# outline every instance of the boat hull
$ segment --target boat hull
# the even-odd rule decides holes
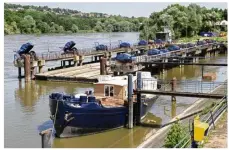
[[[67,101],[49,99],[49,103],[51,115],[51,119],[53,120],[53,125],[54,123],[56,137],[67,137],[65,136],[60,136],[63,134],[67,132],[73,132],[78,133],[79,130],[85,133],[83,130],[87,131],[100,132],[107,130],[118,128],[125,126],[126,126],[128,118],[128,107],[123,106],[121,107],[112,107],[108,108],[99,106],[97,107],[94,106],[98,104],[92,104],[95,105],[91,108],[88,107],[76,108],[70,106],[65,102]],[[141,119],[145,116],[148,111],[148,109],[152,107],[152,105],[156,99],[156,96],[152,99],[144,100],[141,105]],[[134,114],[137,106],[136,103],[134,103]]]

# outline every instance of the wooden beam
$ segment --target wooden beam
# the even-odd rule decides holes
[[[137,93],[136,94],[140,93],[143,94],[148,94],[163,95],[176,96],[187,97],[191,97],[206,98],[214,98],[218,99],[222,98],[226,96],[226,94],[220,94],[204,93],[199,93],[183,92],[167,91],[161,91],[145,90],[139,90],[135,92]]]

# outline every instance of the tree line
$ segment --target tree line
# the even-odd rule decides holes
[[[144,17],[135,18],[133,17],[131,18],[119,16],[111,16],[108,18],[83,17],[78,16],[74,16],[67,14],[58,14],[52,11],[43,11],[39,9],[33,9],[37,6],[29,7],[26,9],[16,9],[20,6],[15,5],[12,11],[9,6],[4,9],[4,34],[16,34],[49,33],[74,33],[82,31],[89,32],[135,32],[139,30],[140,24],[146,18]],[[14,5],[13,3],[9,5]]]
[[[5,4],[4,15],[4,34],[27,34],[56,33],[65,33],[88,32],[136,32],[140,31],[140,39],[155,39],[155,32],[163,31],[163,27],[166,26],[170,29],[174,38],[178,38],[188,36],[190,37],[198,34],[202,31],[218,31],[220,27],[215,25],[216,22],[224,20],[227,20],[227,9],[222,10],[217,8],[208,9],[200,6],[196,4],[190,4],[188,7],[177,4],[171,5],[159,12],[153,12],[148,18],[144,17],[139,17],[137,18],[133,17],[111,16],[107,18],[85,17],[75,16],[71,14],[78,11],[73,11],[58,8],[54,9],[50,9],[46,6],[42,7],[32,6],[24,6],[12,4]],[[67,13],[59,14],[60,11],[63,11]]]
[[[163,27],[165,27],[165,26],[170,29],[173,38],[177,39],[181,37],[191,37],[197,35],[201,32],[203,31],[208,32],[210,31],[215,32],[219,32],[219,30],[227,30],[227,26],[219,26],[215,24],[223,20],[227,20],[227,9],[222,9],[214,8],[208,9],[205,7],[200,7],[199,5],[192,3],[186,7],[178,4],[173,4],[171,5],[159,12],[153,12],[148,19],[145,20],[141,29],[140,36],[143,39],[155,39],[155,33],[161,31],[163,31]]]

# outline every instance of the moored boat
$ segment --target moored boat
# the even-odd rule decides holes
[[[86,94],[68,95],[60,93],[52,93],[49,97],[49,103],[51,115],[55,130],[56,137],[61,137],[67,127],[74,128],[74,130],[90,129],[91,130],[107,130],[122,127],[127,124],[128,115],[127,86],[127,76],[116,77],[106,76],[101,76],[98,83],[95,83],[94,93],[90,92]],[[142,99],[141,110],[141,117],[143,118],[146,114],[148,110],[152,105],[154,101],[157,97],[155,96],[148,98],[146,94],[144,99]],[[152,89],[157,87],[157,83],[155,79],[154,81],[147,85],[147,83],[143,83],[143,87]],[[134,89],[136,85],[136,77],[133,77]],[[136,99],[134,99],[134,108],[138,107],[137,106]]]

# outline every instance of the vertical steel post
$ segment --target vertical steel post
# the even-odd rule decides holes
[[[203,78],[204,70],[204,66],[202,64],[201,70],[202,68],[202,80]]]
[[[40,134],[41,138],[41,148],[45,148],[44,145],[44,138],[45,134]]]
[[[18,78],[21,79],[22,78],[21,71],[21,67],[18,67]]]
[[[128,76],[128,104],[129,108],[128,119],[128,127],[129,129],[133,128],[133,97],[132,99],[133,91],[133,76],[134,75],[130,74]]]
[[[141,110],[142,105],[141,98],[141,93],[137,93],[137,103],[136,118],[136,124],[139,125],[140,125],[141,121],[141,112],[142,108]],[[141,90],[142,88],[142,77],[141,74],[142,76],[141,72],[137,72],[137,90]]]

